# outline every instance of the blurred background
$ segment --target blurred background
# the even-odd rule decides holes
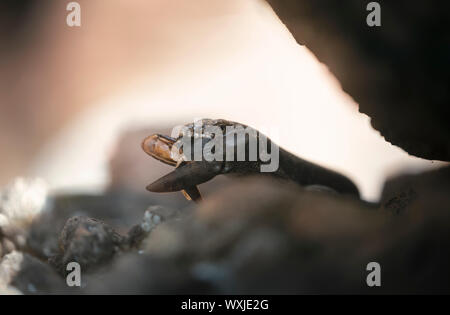
[[[170,132],[172,126],[191,122],[196,118],[225,118],[250,125],[265,133],[286,149],[304,158],[340,171],[355,180],[366,200],[378,200],[385,178],[395,174],[416,172],[438,167],[444,164],[414,157],[385,141],[370,125],[370,118],[358,112],[358,106],[350,96],[343,92],[338,82],[307,48],[299,45],[267,4],[261,0],[143,0],[77,1],[81,7],[81,27],[69,27],[66,23],[68,1],[1,1],[0,9],[0,186],[17,176],[38,176],[44,178],[52,192],[100,192],[109,187],[123,187],[143,192],[147,184],[171,169],[152,160],[141,151],[140,142],[149,132]]]

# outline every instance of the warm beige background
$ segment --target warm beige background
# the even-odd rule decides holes
[[[198,117],[227,118],[249,124],[266,132],[286,148],[299,155],[334,168],[349,175],[357,182],[366,198],[376,199],[386,175],[406,170],[417,171],[441,164],[414,158],[386,142],[369,125],[368,117],[359,113],[353,100],[341,91],[338,83],[307,49],[298,45],[266,4],[257,0],[132,0],[88,0],[80,1],[82,12],[82,28],[67,28],[65,5],[70,1],[52,1],[50,6],[38,6],[30,18],[30,28],[21,45],[1,50],[0,75],[0,184],[6,183],[13,175],[42,175],[53,189],[76,190],[99,190],[109,182],[108,165],[116,138],[122,130],[156,126],[182,121],[188,122]]]

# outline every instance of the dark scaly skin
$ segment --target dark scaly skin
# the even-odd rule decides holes
[[[187,161],[183,162],[172,172],[154,182],[147,187],[148,190],[155,192],[168,192],[184,190],[189,197],[193,200],[200,200],[200,194],[196,186],[209,180],[220,174],[250,175],[255,174],[274,177],[292,181],[302,186],[324,186],[333,190],[341,194],[350,195],[359,198],[359,192],[355,184],[348,178],[343,175],[331,170],[300,158],[279,147],[279,167],[275,172],[261,173],[260,168],[263,162],[259,160],[255,161]],[[161,139],[166,144],[169,138],[173,144],[176,140],[165,136],[157,135],[153,135],[145,139],[143,145],[144,150],[153,157],[169,165],[177,165],[176,161],[171,161],[166,158],[166,152],[155,152],[147,148],[145,144],[148,139]],[[226,126],[240,125],[244,127],[248,127],[244,125],[224,120],[202,120],[204,125],[208,124],[221,127],[224,131]],[[249,149],[247,140],[246,145],[246,157],[248,157]],[[270,139],[268,139],[268,145],[270,146]],[[190,124],[186,126],[194,126]]]
[[[352,195],[359,198],[360,197],[359,192],[355,184],[347,177],[339,173],[302,159],[280,148],[280,165],[279,169],[275,174],[281,177],[292,180],[302,186],[317,185],[325,186],[331,188],[341,194],[345,194]]]
[[[222,174],[252,175],[271,176],[292,181],[302,186],[324,186],[330,188],[338,193],[346,195],[351,195],[359,198],[360,194],[355,184],[347,177],[339,173],[329,169],[305,160],[298,157],[279,147],[279,167],[275,172],[261,173],[260,170],[261,162],[228,162],[229,171],[222,170]],[[232,164],[231,168],[229,164]]]

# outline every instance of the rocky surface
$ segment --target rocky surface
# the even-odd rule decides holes
[[[380,204],[371,204],[325,192],[309,191],[287,183],[283,184],[259,177],[242,179],[231,186],[209,196],[199,205],[164,205],[164,199],[156,201],[147,196],[113,192],[100,196],[68,196],[55,198],[54,206],[36,218],[26,230],[27,241],[20,251],[14,251],[3,257],[0,263],[0,290],[9,293],[39,294],[50,293],[86,294],[97,293],[348,293],[450,293],[447,268],[450,258],[448,253],[450,224],[449,204],[450,168],[444,168],[424,174],[403,176],[387,181]],[[64,280],[67,275],[65,267],[71,260],[81,264],[82,278],[81,288],[69,288]],[[366,286],[367,264],[373,260],[382,266],[382,288],[370,288]],[[116,200],[127,200],[123,204]]]
[[[371,117],[372,126],[379,131],[387,141],[402,148],[410,154],[429,159],[450,161],[450,125],[448,124],[450,91],[448,87],[450,66],[450,40],[447,32],[443,31],[449,29],[450,22],[444,1],[433,2],[377,1],[381,7],[381,27],[369,27],[366,22],[368,1],[355,0],[345,1],[323,0],[316,1],[298,0],[266,0],[299,43],[308,47],[330,70],[337,78],[345,91],[359,103],[359,110]]]
[[[32,180],[21,178],[16,178],[0,192],[0,257],[8,254],[17,249],[25,248],[26,242],[26,238],[30,224],[37,217],[48,208],[47,191],[45,183],[40,179]]]
[[[3,257],[0,263],[0,293],[2,289],[8,290],[7,294],[49,294],[68,293],[69,291],[64,279],[58,275],[56,271],[46,262],[38,259],[37,258],[25,253],[14,251]]]

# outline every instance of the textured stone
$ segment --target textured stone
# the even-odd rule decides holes
[[[369,1],[353,0],[345,1],[323,0],[314,1],[302,0],[267,0],[282,21],[300,44],[305,45],[326,65],[339,81],[343,89],[359,103],[359,110],[371,117],[372,126],[382,134],[386,140],[414,155],[428,159],[450,161],[450,125],[448,124],[450,91],[448,87],[448,74],[450,70],[450,41],[446,30],[450,28],[450,24],[445,1],[432,2],[378,1],[381,6],[381,27],[369,27],[366,23],[367,11],[366,6]]]

